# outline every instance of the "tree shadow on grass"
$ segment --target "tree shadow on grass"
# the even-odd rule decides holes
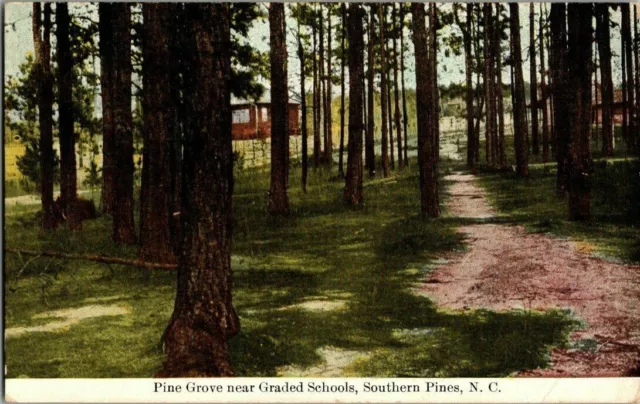
[[[420,377],[505,376],[515,371],[545,366],[551,346],[563,344],[569,331],[575,324],[565,313],[558,311],[547,312],[515,311],[500,313],[489,311],[442,312],[427,298],[413,294],[409,290],[429,269],[427,263],[441,253],[459,247],[462,236],[454,230],[459,223],[448,219],[429,219],[413,216],[393,221],[371,236],[371,255],[352,259],[347,255],[328,257],[333,269],[311,274],[285,270],[281,274],[264,276],[256,272],[246,272],[246,283],[258,278],[262,288],[286,289],[285,294],[266,299],[262,298],[251,307],[256,310],[244,314],[242,332],[230,342],[232,355],[239,376],[275,376],[285,365],[305,369],[322,362],[319,348],[330,347],[368,354],[349,366],[356,375]],[[348,303],[342,308],[325,311],[309,311],[293,305],[317,296],[327,296],[336,290],[349,294]],[[409,267],[422,265],[422,270],[410,273],[405,270]],[[243,288],[245,281],[240,281],[239,289]]]

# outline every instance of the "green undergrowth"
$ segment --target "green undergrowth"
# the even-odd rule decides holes
[[[456,230],[461,221],[446,214],[436,220],[419,216],[418,176],[414,159],[409,168],[386,179],[378,177],[364,181],[365,205],[359,209],[342,205],[343,182],[321,169],[310,171],[308,193],[300,191],[299,167],[294,163],[290,178],[291,217],[274,219],[266,213],[269,171],[260,169],[237,171],[234,199],[234,240],[232,264],[234,271],[234,303],[241,320],[241,332],[230,341],[232,362],[238,376],[276,376],[282,368],[305,368],[323,363],[319,348],[362,352],[363,356],[346,369],[354,376],[504,376],[518,370],[547,366],[550,347],[562,345],[575,322],[564,312],[515,311],[500,313],[485,311],[446,312],[438,309],[428,298],[411,292],[433,267],[433,261],[447,252],[464,249],[461,235]],[[50,310],[85,306],[89,304],[118,305],[130,310],[130,314],[90,318],[55,333],[29,333],[6,340],[7,377],[150,377],[160,368],[163,357],[158,342],[171,313],[175,294],[175,274],[171,271],[144,272],[130,267],[38,258],[24,267],[29,258],[11,255],[6,260],[6,328],[44,324],[31,316]],[[114,246],[110,241],[110,221],[107,216],[85,223],[82,232],[74,234],[62,229],[51,235],[41,235],[37,227],[37,210],[29,210],[6,216],[5,231],[7,247],[135,257],[135,248]],[[339,303],[333,310],[317,311],[305,309],[304,303],[320,301]],[[441,166],[442,175],[459,168],[446,161]],[[446,180],[440,180],[442,204],[446,199]]]
[[[590,177],[591,189],[591,207],[592,219],[584,222],[568,221],[568,197],[560,198],[556,196],[556,170],[554,165],[530,165],[530,178],[518,180],[513,172],[498,172],[480,171],[480,182],[488,192],[488,198],[501,214],[504,222],[522,224],[530,231],[548,233],[582,242],[581,248],[585,251],[604,258],[626,262],[640,262],[640,256],[640,184],[640,163],[639,159],[611,158],[596,165],[594,172]]]

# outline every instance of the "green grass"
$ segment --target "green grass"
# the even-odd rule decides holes
[[[485,171],[480,173],[480,181],[488,192],[488,196],[493,205],[504,215],[503,221],[522,224],[530,231],[551,233],[563,237],[586,243],[589,250],[593,248],[596,255],[606,258],[628,262],[640,262],[640,206],[637,202],[640,198],[640,161],[633,159],[612,158],[608,160],[606,167],[598,166],[591,177],[591,207],[592,219],[585,222],[573,222],[568,220],[568,200],[556,196],[556,170],[554,165],[530,166],[530,177],[526,179],[516,179],[513,172],[498,173]]]
[[[413,294],[410,288],[423,279],[433,266],[432,261],[447,251],[463,249],[462,235],[455,231],[461,221],[446,214],[433,221],[419,216],[419,192],[415,160],[410,169],[387,179],[378,178],[365,181],[365,206],[355,209],[344,206],[341,200],[343,184],[321,170],[311,170],[307,195],[300,192],[298,168],[294,163],[290,179],[291,218],[274,220],[267,213],[268,170],[248,169],[237,173],[234,200],[234,302],[241,320],[242,331],[230,341],[232,361],[238,376],[276,376],[281,366],[308,367],[322,362],[316,350],[330,346],[369,354],[349,367],[350,374],[366,376],[504,376],[518,370],[546,366],[549,349],[565,343],[567,334],[577,324],[564,312],[515,311],[500,313],[483,311],[441,312],[428,298]],[[100,297],[118,296],[102,304],[120,304],[132,309],[130,315],[87,319],[64,331],[53,333],[31,333],[5,341],[8,377],[150,377],[160,368],[163,356],[157,344],[172,311],[175,290],[175,274],[169,270],[149,273],[134,268],[113,266],[114,274],[104,265],[84,262],[36,259],[17,277],[23,266],[19,256],[11,255],[6,260],[6,327],[42,325],[31,316],[47,310],[95,304]],[[39,234],[36,208],[7,214],[5,226],[6,246],[135,257],[135,248],[114,246],[110,241],[111,222],[106,216],[84,224],[83,232],[74,234],[62,229],[51,235]],[[315,312],[291,306],[314,299],[348,300],[342,310]],[[444,175],[453,165],[445,161],[440,168]]]

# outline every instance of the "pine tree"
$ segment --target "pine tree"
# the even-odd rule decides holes
[[[41,21],[41,3],[33,3],[33,28],[34,46],[36,59],[35,63],[37,86],[38,112],[40,135],[39,141],[40,159],[40,186],[43,217],[42,226],[44,230],[54,229],[57,225],[54,210],[53,190],[54,186],[54,159],[52,127],[53,123],[53,81],[50,58],[51,50],[50,40],[51,20],[51,3],[44,3],[44,19]]]
[[[375,157],[375,141],[374,132],[375,128],[374,119],[374,77],[376,68],[375,61],[374,47],[376,39],[375,32],[375,19],[376,11],[378,6],[373,3],[369,5],[368,46],[368,65],[367,84],[368,88],[367,95],[367,128],[365,142],[365,164],[370,178],[374,177],[376,168]]]
[[[589,176],[592,171],[592,167],[589,147],[590,137],[590,127],[592,51],[592,20],[593,16],[591,4],[579,4],[569,3],[568,8],[568,60],[570,60],[569,71],[571,80],[570,87],[573,93],[568,116],[571,121],[570,143],[568,167],[569,179],[569,220],[586,220],[590,218],[590,191]]]
[[[423,3],[411,3],[413,30],[413,40],[415,53],[417,118],[418,130],[418,158],[420,175],[421,207],[422,213],[430,217],[439,217],[437,176],[437,164],[435,160],[436,154],[434,150],[435,142],[433,138],[434,133],[430,127],[433,123],[433,97],[430,93],[432,86],[430,82],[431,74],[428,46],[428,39],[425,27],[425,12]]]
[[[69,34],[70,20],[67,3],[57,3],[56,9],[58,72],[58,85],[59,93],[58,110],[59,132],[61,159],[61,202],[60,206],[70,228],[79,230],[81,223],[77,214],[77,180],[75,146],[76,142],[74,128],[72,88],[73,78],[73,65]]]
[[[230,96],[231,57],[229,4],[198,3],[185,5],[185,33],[183,34],[187,67],[191,74],[185,76],[185,99],[188,116],[186,120],[181,213],[183,232],[179,262],[176,299],[172,318],[167,329],[165,342],[166,358],[158,377],[228,377],[234,374],[229,358],[227,341],[239,331],[239,320],[232,304],[231,256],[233,171]]]
[[[171,82],[172,67],[166,60],[175,60],[171,53],[170,34],[172,18],[171,5],[167,3],[143,4],[144,31],[143,54],[143,85],[144,141],[142,179],[144,192],[141,197],[140,256],[141,260],[159,262],[174,262],[170,225],[173,214],[173,205],[171,187],[171,164],[172,152],[170,139],[174,136],[176,112],[171,99],[171,92],[166,90],[166,85]]]
[[[361,205],[363,201],[363,170],[362,153],[364,122],[363,118],[364,102],[363,92],[364,86],[364,74],[363,11],[361,5],[356,3],[350,3],[348,20],[349,55],[349,132],[347,169],[344,192],[344,202],[350,205]]]
[[[285,30],[286,21],[283,3],[271,3],[269,10],[271,70],[271,95],[272,99],[271,112],[271,185],[269,193],[269,212],[273,215],[289,215],[289,203],[287,194],[289,161],[288,108],[287,67],[287,56]]]
[[[386,179],[389,175],[390,164],[389,157],[388,120],[388,89],[386,69],[387,62],[386,59],[386,38],[385,34],[386,16],[386,11],[383,5],[379,5],[378,7],[380,31],[379,41],[380,63],[381,67],[380,72],[381,77],[380,81],[381,103],[381,149],[382,159],[381,163],[383,171],[383,175]]]
[[[510,28],[512,43],[514,74],[514,138],[516,158],[516,175],[519,177],[528,177],[529,173],[528,160],[528,150],[526,141],[525,102],[524,79],[523,77],[520,35],[519,10],[519,5],[516,3],[510,3]]]

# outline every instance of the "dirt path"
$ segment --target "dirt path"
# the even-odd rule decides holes
[[[542,234],[527,233],[522,227],[480,222],[461,227],[460,231],[467,234],[468,251],[451,258],[448,263],[436,269],[421,289],[441,307],[451,309],[484,308],[499,310],[518,308],[544,309],[551,308],[571,308],[577,316],[588,324],[588,328],[572,333],[571,340],[574,346],[589,346],[590,349],[557,349],[552,352],[550,368],[523,372],[522,376],[622,376],[637,366],[640,350],[640,266],[621,265],[590,257],[578,251],[576,243]],[[474,183],[474,176],[457,173],[446,178],[451,181],[449,209],[453,216],[477,219],[491,218],[496,214],[486,200],[483,189]]]

